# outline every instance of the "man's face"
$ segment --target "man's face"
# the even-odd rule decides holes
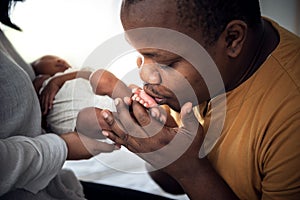
[[[144,48],[148,43],[150,47],[153,42],[164,43],[165,40],[159,38],[160,34],[151,33],[143,35],[130,34],[128,31],[127,38],[129,43],[135,47],[143,57],[143,61],[140,67],[140,75],[145,84],[144,88],[146,92],[156,100],[160,104],[166,104],[178,112],[183,103],[190,102],[196,105],[209,99],[210,97],[207,87],[203,78],[195,67],[181,55],[187,54],[193,50],[186,47],[181,47],[184,45],[177,45],[181,42],[174,41],[171,48],[167,50],[164,48]],[[147,27],[159,27],[173,30],[181,32],[197,41],[199,43],[203,42],[199,36],[201,32],[200,30],[188,29],[186,27],[178,25],[178,18],[176,1],[170,1],[158,0],[154,1],[147,0],[138,2],[128,7],[122,7],[121,16],[123,26],[126,31],[133,29]],[[179,55],[173,52],[177,52],[178,48],[183,48],[183,54]],[[165,46],[170,46],[170,44],[166,44]]]

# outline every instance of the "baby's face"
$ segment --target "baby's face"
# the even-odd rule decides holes
[[[67,69],[71,67],[66,61],[56,56],[46,55],[48,56],[44,56],[38,60],[33,64],[33,66],[35,70],[37,75],[42,74],[53,75],[59,72],[63,72]]]

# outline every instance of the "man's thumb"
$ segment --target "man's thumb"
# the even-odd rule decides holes
[[[183,128],[187,130],[188,132],[193,133],[195,132],[196,133],[198,129],[199,123],[193,112],[192,108],[192,104],[191,102],[187,102],[182,106],[180,116],[181,114],[181,119],[183,126]]]

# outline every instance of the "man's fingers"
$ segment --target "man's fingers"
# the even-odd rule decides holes
[[[137,121],[142,127],[148,125],[151,121],[149,114],[145,108],[139,103],[137,101],[133,101],[132,104],[133,109],[133,113]]]
[[[131,135],[135,137],[143,137],[141,138],[147,137],[147,135],[143,129],[144,128],[140,126],[136,123],[145,120],[142,116],[146,112],[140,107],[135,107],[135,105],[138,106],[142,106],[140,105],[136,105],[137,103],[138,102],[133,102],[132,107],[133,108],[133,112],[137,112],[135,111],[134,110],[138,108],[139,112],[142,112],[138,115],[140,116],[134,116],[133,118],[129,111],[128,107],[120,98],[116,98],[118,99],[115,99],[115,103],[117,110],[117,115],[118,119],[122,124],[125,131]],[[148,122],[144,122],[142,123],[146,123]]]
[[[127,149],[134,153],[139,153],[139,151],[135,148],[139,146],[139,145],[136,140],[137,139],[127,134],[126,141],[118,137],[117,135],[110,131],[103,131],[103,135],[110,139],[111,140],[115,142],[116,149],[117,148],[121,145],[125,146]]]
[[[166,125],[168,127],[178,127],[178,125],[173,117],[172,117],[169,109],[167,110],[162,106],[156,106],[149,109],[149,110],[152,117],[158,120],[162,123]]]
[[[117,121],[115,118],[110,111],[106,110],[102,110],[101,113],[105,121],[110,127],[113,132],[122,140],[126,140],[127,139],[127,135],[124,131],[124,127],[119,123]],[[106,132],[102,131],[103,134],[106,134],[104,133]],[[113,139],[115,140],[114,137]]]
[[[109,139],[115,142],[116,144],[125,145],[125,144],[124,140],[123,140],[117,136],[117,135],[110,131],[102,131],[102,134]]]
[[[157,134],[163,129],[166,115],[161,113],[159,113],[157,118],[155,117],[151,117],[151,115],[149,111],[139,103],[135,101],[133,101],[132,104],[133,112],[134,116],[141,128],[145,134],[138,136],[144,138],[153,136]]]
[[[199,150],[201,145],[202,145],[204,137],[203,129],[201,125],[196,118],[192,109],[192,103],[188,103],[184,104],[181,110],[181,119],[184,127],[180,128],[180,132],[184,135],[188,136],[189,139],[191,139],[192,143],[191,145],[195,144],[197,146],[197,150]]]
[[[195,133],[196,135],[199,125],[199,123],[193,112],[192,107],[192,103],[188,102],[183,105],[181,109],[181,118],[183,125],[183,127],[186,131],[190,133]]]

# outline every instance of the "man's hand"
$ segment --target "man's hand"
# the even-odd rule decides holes
[[[131,151],[137,154],[152,165],[157,169],[168,167],[170,169],[178,169],[178,165],[182,165],[180,169],[186,168],[185,164],[189,162],[189,159],[198,159],[198,153],[204,137],[203,129],[192,112],[192,107],[191,103],[187,103],[182,107],[181,114],[183,125],[183,127],[174,127],[174,122],[170,122],[163,124],[149,115],[148,110],[138,103],[133,100],[132,105],[133,115],[129,113],[126,104],[120,99],[116,100],[117,113],[113,114],[107,111],[102,111],[104,117],[106,121],[111,127],[112,131],[105,131],[102,133],[115,142],[124,145]],[[182,161],[177,162],[178,158]]]
[[[140,104],[136,102],[132,102],[133,116],[129,113],[124,102],[120,99],[116,101],[117,113],[113,114],[107,111],[102,111],[103,116],[112,129],[112,131],[105,131],[102,133],[112,140],[127,147],[131,151],[135,153],[149,163],[156,169],[161,169],[161,171],[172,177],[174,181],[178,182],[181,188],[188,195],[190,199],[197,199],[200,197],[204,199],[238,199],[230,188],[217,173],[211,165],[206,157],[199,159],[199,151],[204,139],[204,133],[203,128],[194,115],[191,102],[184,104],[181,109],[181,118],[183,126],[179,127],[169,126],[168,123],[163,124],[149,116],[148,111]]]

